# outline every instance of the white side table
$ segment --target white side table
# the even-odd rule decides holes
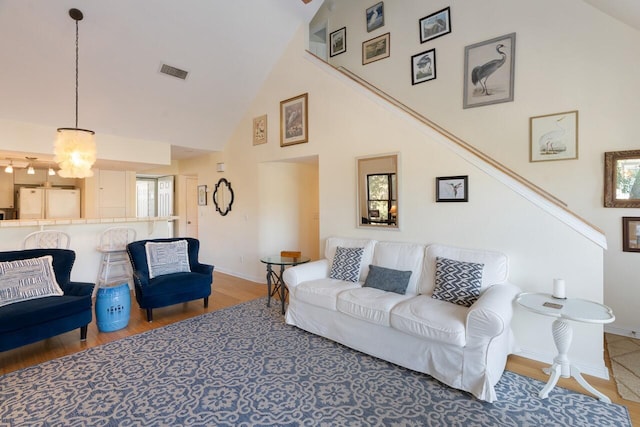
[[[560,376],[564,378],[574,377],[582,387],[596,396],[603,402],[611,403],[610,399],[592,386],[583,378],[579,369],[575,366],[570,364],[567,354],[571,344],[573,330],[568,320],[589,323],[607,324],[615,320],[612,310],[608,306],[591,301],[573,298],[559,299],[553,298],[550,294],[540,293],[522,293],[516,299],[517,303],[530,311],[540,314],[557,318],[552,325],[552,331],[554,342],[558,351],[558,355],[554,359],[552,367],[543,369],[545,373],[550,375],[549,380],[539,394],[539,398],[547,398],[549,393],[556,385]]]

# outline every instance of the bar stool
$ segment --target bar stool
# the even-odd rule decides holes
[[[111,283],[118,281],[125,280],[129,283],[133,283],[132,276],[132,268],[126,250],[127,244],[136,240],[136,232],[133,228],[119,227],[113,227],[105,230],[100,236],[100,243],[97,250],[102,253],[102,258],[97,281],[97,288],[103,287]]]
[[[70,236],[65,232],[53,230],[45,230],[43,231],[38,231],[28,234],[23,240],[22,249],[51,249],[55,248],[64,249],[68,249],[70,244]]]

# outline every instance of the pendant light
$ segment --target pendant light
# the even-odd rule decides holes
[[[4,173],[13,173],[14,171],[12,163],[11,159],[9,165],[7,165],[4,171],[6,172]]]
[[[75,21],[76,27],[76,46],[75,57],[76,61],[75,76],[75,128],[58,128],[54,149],[54,161],[59,164],[60,169],[58,173],[61,177],[70,178],[84,178],[93,176],[92,166],[96,160],[96,145],[94,139],[95,132],[90,130],[78,128],[78,21],[83,20],[83,15],[81,11],[77,9],[69,9],[69,16]]]

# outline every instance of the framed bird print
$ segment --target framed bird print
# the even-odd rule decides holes
[[[308,142],[308,92],[280,102],[280,145],[281,147]]]
[[[373,31],[383,26],[384,24],[384,7],[383,2],[380,2],[366,9],[365,17],[366,19],[366,26],[367,32]]]
[[[569,111],[565,112],[532,117],[530,119],[530,162],[576,159],[578,158],[578,111]]]
[[[464,83],[463,108],[468,108],[513,101],[514,97],[514,75],[516,34],[512,33],[465,47],[464,68]]]
[[[436,177],[436,202],[468,202],[468,176],[450,176],[448,177]]]
[[[445,35],[451,32],[451,28],[450,7],[446,8],[431,14],[419,20],[420,36],[420,42],[423,43]]]
[[[412,80],[412,85],[414,85],[428,81],[436,78],[436,65],[435,48],[427,51],[411,56]]]

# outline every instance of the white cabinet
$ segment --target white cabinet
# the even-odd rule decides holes
[[[88,218],[116,218],[135,217],[135,189],[136,173],[132,171],[119,171],[94,169],[94,176],[89,178],[85,178],[82,185],[83,193],[83,217]]]
[[[14,185],[13,174],[6,173],[0,169],[0,209],[5,208],[14,208]]]
[[[99,184],[98,205],[98,209],[99,217],[103,218],[112,217],[126,217],[127,207],[127,179],[126,172],[122,171],[118,171],[100,170],[98,180]]]

